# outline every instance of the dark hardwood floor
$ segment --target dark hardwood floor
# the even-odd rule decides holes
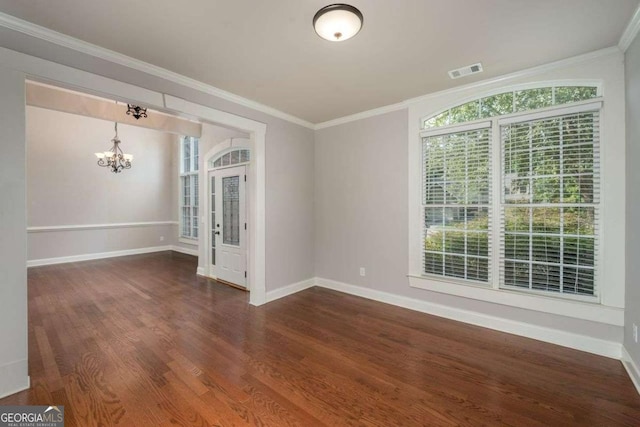
[[[117,425],[132,426],[193,425],[343,426],[350,425],[403,426],[475,425],[550,426],[640,426],[640,398],[620,362],[532,340],[435,317],[318,288],[311,289],[257,308],[247,305],[247,293],[195,276],[195,258],[168,252],[29,269],[29,358],[32,389],[0,400],[0,404],[64,404],[67,426]]]

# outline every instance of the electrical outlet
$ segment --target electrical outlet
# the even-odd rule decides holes
[[[364,267],[360,267],[360,276],[363,276],[363,278],[366,274],[365,268]]]
[[[164,236],[160,236],[160,240],[161,242],[164,241]]]
[[[635,343],[638,343],[638,328],[636,324],[634,322],[633,327],[633,338]]]

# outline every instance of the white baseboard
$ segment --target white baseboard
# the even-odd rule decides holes
[[[303,281],[292,284],[270,291],[266,292],[266,299],[265,303],[267,303],[287,296],[301,291],[315,286],[316,282],[315,278],[311,278]]]
[[[634,361],[624,346],[622,348],[622,362],[639,394],[640,394],[640,370],[638,366]]]
[[[196,274],[201,276],[205,276],[205,272],[203,267],[197,267],[197,271]]]
[[[199,256],[199,253],[197,249],[186,248],[181,246],[174,245],[172,248],[173,251],[189,255],[195,256]]]
[[[86,254],[62,257],[31,260],[27,261],[27,267],[32,267],[59,264],[108,258],[124,256],[150,253],[166,251],[173,251],[190,255],[195,256],[199,255],[197,250],[182,247],[174,245],[164,245],[166,246],[161,246],[141,248],[107,252]]]
[[[26,359],[0,366],[0,398],[2,398],[10,395],[30,388],[30,379],[28,375],[28,362]]]
[[[560,330],[539,326],[465,310],[392,294],[322,278],[316,278],[316,285],[322,287],[381,302],[450,319],[530,338],[620,360],[622,356],[622,344]]]
[[[83,261],[107,258],[124,256],[141,254],[165,251],[173,250],[174,247],[170,245],[165,246],[149,247],[125,250],[88,254],[51,258],[31,260],[27,261],[27,267],[31,267],[66,263]]]

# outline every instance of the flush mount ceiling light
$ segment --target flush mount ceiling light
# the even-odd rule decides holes
[[[331,41],[344,41],[356,35],[362,27],[363,23],[363,14],[356,8],[346,4],[333,4],[320,9],[315,15],[313,19],[313,25],[317,34],[324,39]]]

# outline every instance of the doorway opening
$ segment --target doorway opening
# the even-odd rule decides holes
[[[145,104],[151,111],[155,111],[168,117],[172,116],[178,121],[188,121],[198,123],[203,127],[214,127],[226,131],[228,143],[219,141],[223,138],[211,139],[208,144],[201,145],[205,150],[214,147],[210,152],[219,152],[232,146],[244,146],[247,150],[239,155],[252,152],[252,163],[244,162],[245,171],[242,175],[244,186],[242,232],[242,244],[229,271],[236,272],[236,278],[231,278],[211,271],[207,255],[210,245],[208,239],[204,238],[190,248],[186,247],[182,238],[173,244],[181,252],[186,252],[199,256],[197,274],[222,279],[250,290],[249,303],[253,305],[262,305],[265,301],[265,226],[263,213],[265,204],[264,183],[264,149],[266,125],[258,122],[178,98],[141,89],[144,93]],[[45,86],[49,89],[67,94],[73,93],[98,100],[117,101],[123,104],[143,104],[122,93],[120,85],[105,84],[100,78],[95,80],[95,85],[86,83],[94,76],[87,74],[80,93],[72,75],[68,82],[52,81],[46,76],[47,70],[45,66],[43,76],[30,75],[25,84]],[[198,179],[202,185],[200,195],[201,200],[207,200],[208,186],[203,185],[208,179],[209,164],[202,162]],[[199,217],[191,217],[192,222],[198,221],[203,229],[208,225],[207,205],[201,207]],[[180,225],[174,219],[166,221],[148,221],[150,226],[161,226],[174,227]],[[163,232],[164,237],[159,237],[160,244],[148,251],[155,251],[171,244]],[[111,229],[111,223],[83,224],[82,229],[90,229],[91,224]],[[79,256],[69,260],[93,259],[92,255],[86,258]],[[232,246],[228,243],[234,240],[221,240],[221,245]],[[44,230],[30,230],[29,233],[44,233]],[[91,110],[84,103],[79,110]],[[151,102],[154,98],[160,100],[162,105]],[[240,270],[244,280],[237,280]],[[139,164],[142,159],[136,156],[135,162]],[[226,164],[228,160],[220,158],[220,162]],[[132,227],[123,221],[120,225]],[[125,250],[118,255],[128,255]],[[229,158],[237,154],[229,152]],[[209,235],[202,230],[203,237]],[[79,114],[75,111],[67,111],[73,114]],[[231,251],[224,254],[231,257]],[[45,235],[39,234],[38,238]]]

